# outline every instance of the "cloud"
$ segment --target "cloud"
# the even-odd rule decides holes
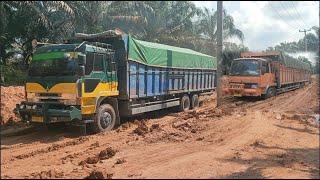
[[[255,51],[265,50],[267,47],[274,46],[282,42],[289,42],[296,41],[304,36],[304,34],[299,32],[299,29],[305,28],[307,29],[313,26],[319,26],[319,5],[316,3],[311,1],[307,2],[297,1],[283,1],[279,2],[265,1],[234,1],[232,2],[224,2],[224,7],[227,11],[234,19],[235,25],[243,32],[245,37],[244,41],[244,45]],[[216,9],[216,2],[198,1],[200,2],[194,2],[197,7],[207,7],[212,9]]]

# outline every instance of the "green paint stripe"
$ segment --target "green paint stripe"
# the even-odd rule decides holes
[[[47,52],[49,53],[45,53],[35,54],[32,59],[32,60],[36,61],[47,60],[51,60],[64,58],[64,54],[68,52]]]

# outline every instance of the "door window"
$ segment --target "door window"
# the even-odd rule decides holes
[[[94,63],[93,70],[96,71],[104,71],[103,60],[103,55],[101,54],[95,54]]]

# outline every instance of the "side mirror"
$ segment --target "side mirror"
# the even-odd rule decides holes
[[[78,63],[81,67],[82,66],[86,64],[86,56],[84,55],[78,55]]]
[[[85,74],[85,67],[83,66],[79,66],[78,69],[78,73],[77,71],[78,76],[84,76]]]

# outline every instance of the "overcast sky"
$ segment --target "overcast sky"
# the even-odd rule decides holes
[[[243,44],[253,51],[257,51],[264,50],[268,47],[273,46],[281,42],[288,42],[295,41],[303,37],[304,33],[299,32],[299,29],[309,29],[313,26],[319,26],[319,2],[315,1],[268,1],[224,1],[223,4],[224,8],[234,19],[235,24],[244,34],[245,38]],[[197,7],[205,7],[216,10],[216,1],[193,1]]]

